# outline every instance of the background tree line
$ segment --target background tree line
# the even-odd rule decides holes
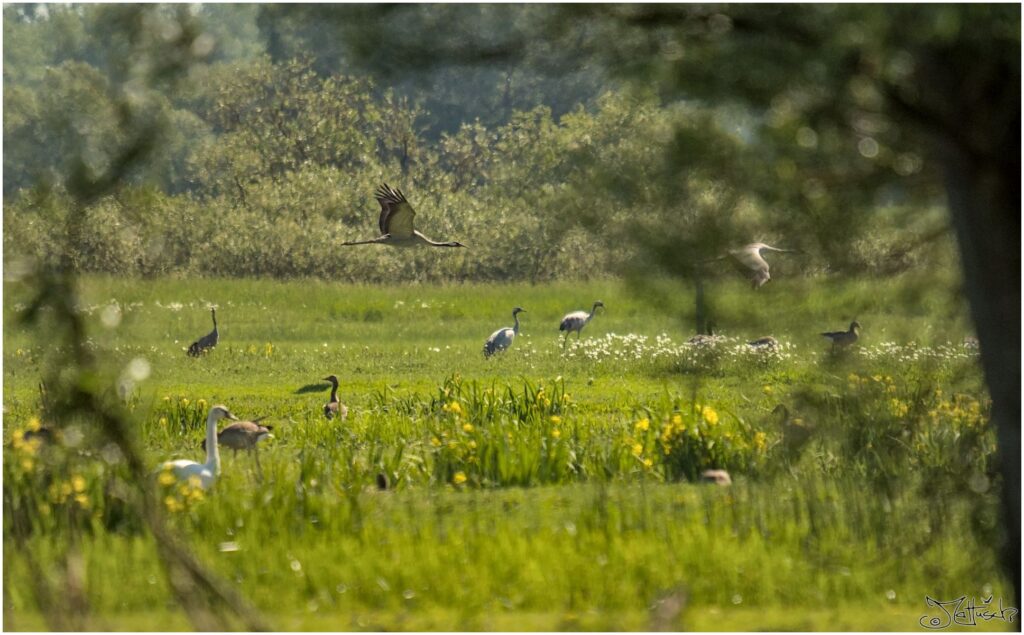
[[[936,170],[915,147],[893,147],[891,125],[867,111],[856,115],[861,137],[854,139],[814,112],[836,87],[776,100],[764,111],[737,104],[724,107],[622,81],[590,55],[568,55],[572,43],[585,51],[596,31],[552,32],[552,7],[450,7],[421,5],[399,14],[369,7],[258,5],[197,5],[189,15],[201,33],[192,48],[205,62],[193,66],[183,87],[142,89],[153,117],[157,151],[115,193],[92,204],[72,252],[78,270],[134,275],[321,276],[353,281],[526,279],[535,281],[633,271],[717,255],[726,246],[763,238],[806,249],[811,257],[778,265],[785,270],[889,273],[951,254],[947,234]],[[102,172],[118,134],[118,105],[110,86],[126,80],[124,11],[105,5],[6,5],[4,25],[4,254],[7,261],[51,255],[69,206],[63,191],[71,157],[83,156],[88,170]],[[375,235],[378,209],[371,192],[380,181],[399,187],[411,198],[427,235],[456,237],[471,245],[471,252],[446,254],[339,248],[343,239]],[[379,41],[408,42],[407,31],[433,23],[457,24],[450,43],[437,43],[430,62],[398,74],[365,62],[381,47],[366,45],[364,26],[385,15],[389,21]],[[468,39],[486,50],[471,61],[457,57]],[[520,54],[524,33],[548,32]],[[667,40],[656,52],[672,60],[677,47]],[[624,249],[623,236],[640,234],[644,242]],[[873,91],[863,87],[867,110]]]

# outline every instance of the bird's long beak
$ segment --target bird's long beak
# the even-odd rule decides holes
[[[227,413],[226,411],[226,416],[229,420],[238,421],[239,419],[229,411]]]

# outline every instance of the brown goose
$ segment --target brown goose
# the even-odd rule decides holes
[[[367,240],[342,242],[345,246],[365,244],[382,244],[405,247],[425,244],[436,247],[466,247],[458,241],[438,242],[431,240],[414,228],[414,220],[415,212],[403,193],[399,190],[384,184],[377,189],[375,196],[381,207],[379,222],[381,236]]]
[[[219,336],[215,312],[215,308],[211,308],[211,314],[213,322],[213,330],[208,334],[200,338],[189,346],[187,355],[196,357],[206,352],[216,346],[219,341]]]
[[[853,344],[859,340],[859,332],[861,325],[856,321],[852,321],[848,331],[828,332],[820,334],[824,337],[829,339],[832,343],[833,352],[837,347],[844,348]]]
[[[329,402],[325,404],[323,409],[324,415],[328,420],[332,419],[337,416],[341,420],[345,420],[347,416],[348,410],[346,406],[339,401],[337,395],[339,383],[338,378],[333,374],[322,379],[329,381],[332,385],[331,393]]]
[[[749,346],[755,349],[759,349],[776,350],[779,345],[777,340],[773,337],[769,336],[765,336],[748,342],[748,346]]]

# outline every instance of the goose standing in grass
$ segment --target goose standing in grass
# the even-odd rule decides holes
[[[191,344],[188,349],[188,355],[196,357],[206,352],[216,346],[219,341],[219,335],[215,312],[215,308],[211,308],[211,314],[213,322],[213,330],[209,333]]]
[[[592,309],[589,314],[581,310],[570,313],[564,316],[560,324],[559,330],[567,332],[563,341],[563,349],[567,343],[567,340],[572,331],[577,332],[577,340],[579,340],[582,329],[589,323],[596,313],[598,307],[605,307],[602,301],[596,301],[593,305]]]
[[[824,337],[828,339],[832,342],[832,348],[833,352],[837,348],[845,348],[857,342],[859,338],[859,332],[861,325],[856,321],[852,321],[847,331],[827,332],[820,334]]]
[[[260,417],[249,421],[241,421],[228,425],[217,434],[217,443],[233,450],[235,457],[239,450],[244,450],[253,455],[258,472],[262,475],[262,469],[259,462],[257,443],[264,438],[272,438],[272,426],[259,425],[265,417]],[[202,445],[205,451],[208,442],[204,440]]]
[[[373,239],[358,241],[347,241],[341,244],[347,246],[365,244],[382,244],[405,247],[425,244],[436,247],[466,247],[458,241],[437,242],[428,238],[414,228],[414,221],[415,211],[401,191],[384,184],[377,189],[375,196],[381,207],[379,222],[380,236]]]
[[[753,289],[758,289],[770,280],[769,265],[762,255],[762,251],[769,251],[781,253],[801,253],[796,250],[781,249],[759,242],[755,242],[729,251],[728,256],[739,271],[750,280]]]
[[[238,420],[224,405],[214,405],[207,416],[205,447],[207,458],[206,463],[200,463],[184,459],[169,461],[162,464],[161,469],[170,472],[178,482],[188,482],[194,477],[198,479],[199,486],[204,490],[208,490],[215,482],[220,472],[220,459],[217,441],[217,422],[221,419]]]
[[[518,313],[526,311],[520,307],[515,307],[512,312],[514,323],[514,327],[505,327],[497,330],[486,340],[483,351],[485,357],[489,357],[497,352],[503,351],[510,347],[519,331],[520,326]]]
[[[338,378],[332,374],[322,379],[330,382],[332,386],[329,402],[325,404],[323,409],[324,415],[329,421],[337,416],[340,420],[345,420],[347,416],[348,410],[346,406],[339,401],[337,395],[339,384]]]

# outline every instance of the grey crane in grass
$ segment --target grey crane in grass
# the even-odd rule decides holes
[[[596,314],[597,307],[604,307],[603,301],[596,301],[589,314],[582,310],[572,312],[564,316],[560,323],[559,330],[567,332],[563,341],[563,348],[565,347],[568,338],[571,332],[576,331],[578,341],[582,330]]]
[[[485,357],[489,357],[497,352],[503,351],[510,347],[519,331],[520,325],[518,315],[521,312],[527,312],[518,306],[513,309],[512,313],[514,320],[514,326],[501,328],[496,331],[489,336],[484,345],[483,352]]]
[[[838,348],[845,348],[857,342],[859,338],[859,332],[862,326],[855,320],[850,323],[848,331],[825,332],[820,334],[832,342],[832,350],[834,351]]]
[[[330,382],[332,387],[329,401],[323,407],[324,416],[329,420],[333,419],[337,417],[341,420],[345,420],[348,413],[347,407],[339,401],[337,394],[339,385],[339,381],[336,375],[333,374],[323,378],[324,380]]]
[[[357,241],[347,241],[341,244],[347,246],[365,244],[383,244],[402,247],[421,245],[427,245],[437,247],[466,247],[461,243],[456,241],[440,242],[434,241],[428,238],[414,228],[415,211],[401,191],[384,184],[377,189],[375,196],[381,207],[381,212],[379,218],[379,228],[382,235],[373,239]]]
[[[272,438],[272,426],[259,424],[265,417],[260,417],[247,421],[238,421],[227,426],[217,433],[217,444],[232,449],[235,457],[239,450],[244,450],[253,455],[257,469],[262,476],[262,469],[259,462],[257,443],[266,438]],[[207,439],[202,442],[203,449],[207,450]]]
[[[188,355],[195,357],[199,356],[216,346],[219,341],[219,335],[215,311],[215,308],[211,307],[211,313],[213,324],[213,330],[209,333],[191,344],[188,349]]]
[[[195,478],[200,488],[206,490],[213,486],[220,473],[220,458],[217,441],[217,422],[222,419],[238,420],[224,405],[216,405],[211,408],[207,418],[206,427],[206,438],[204,444],[208,459],[203,463],[182,459],[162,463],[161,470],[171,473],[175,480],[179,482],[188,482]]]
[[[798,250],[782,249],[759,242],[755,242],[736,249],[730,250],[727,255],[737,270],[749,279],[753,288],[758,289],[771,279],[769,272],[770,266],[761,253],[768,251],[782,253],[802,253]]]

